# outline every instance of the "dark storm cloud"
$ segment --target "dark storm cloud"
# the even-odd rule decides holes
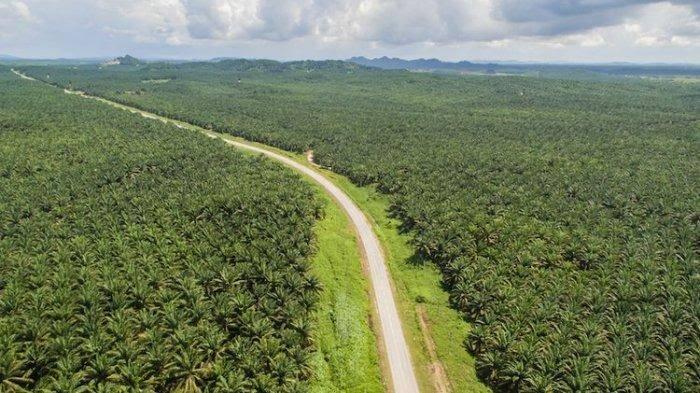
[[[514,25],[514,30],[521,35],[530,35],[553,36],[584,31],[594,28],[614,25],[632,17],[645,6],[664,2],[656,0],[535,0],[528,1],[517,0],[494,0],[493,14],[495,18]],[[672,0],[667,2],[672,4],[692,6],[696,17],[700,14],[700,0]]]
[[[545,21],[552,18],[568,18],[611,13],[619,13],[620,9],[648,4],[658,2],[658,0],[575,0],[571,1],[551,0],[534,0],[530,1],[514,0],[496,0],[495,4],[495,8],[499,16],[508,21],[513,22],[526,22]]]

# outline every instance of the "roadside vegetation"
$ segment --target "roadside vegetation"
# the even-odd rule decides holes
[[[30,74],[61,86],[68,86],[199,125],[298,152],[313,149],[316,161],[360,185],[373,185],[391,197],[391,212],[412,237],[415,254],[438,265],[452,303],[472,325],[463,346],[476,356],[476,373],[493,388],[502,391],[656,391],[695,392],[700,386],[700,280],[698,247],[700,192],[700,85],[632,80],[608,82],[549,80],[521,77],[460,77],[373,70],[337,62],[280,64],[272,62],[224,61],[218,63],[164,64],[99,70],[95,67],[26,67]],[[170,78],[177,75],[170,83],[144,85],[141,80]]]
[[[182,392],[292,392],[308,390],[312,371],[316,314],[322,288],[310,265],[314,247],[314,224],[324,208],[315,191],[297,176],[268,160],[239,153],[218,142],[192,132],[145,119],[32,82],[21,81],[6,69],[0,70],[0,392],[42,391],[67,392],[177,391]]]
[[[356,239],[356,235],[345,214],[318,186],[312,185],[318,192],[325,204],[324,215],[316,227],[316,253],[311,262],[311,270],[323,285],[316,313],[314,340],[316,350],[309,365],[314,372],[310,392],[315,393],[333,393],[356,392],[377,393],[385,391],[380,368],[377,343],[371,324],[371,303],[368,285],[361,262],[360,249]]]
[[[459,344],[465,341],[470,328],[468,324],[457,311],[450,307],[449,295],[441,285],[440,271],[426,260],[416,255],[411,240],[411,235],[401,230],[401,222],[397,219],[388,216],[390,204],[389,198],[371,186],[360,187],[351,183],[346,177],[324,170],[325,175],[330,178],[357,203],[373,223],[373,228],[382,243],[397,295],[402,320],[422,392],[489,392],[488,388],[480,382],[475,372],[475,360],[468,352],[461,349]]]

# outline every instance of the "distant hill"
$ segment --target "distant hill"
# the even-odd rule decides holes
[[[212,62],[218,62],[228,60],[236,60],[241,58],[233,57],[216,57],[209,60]]]
[[[280,62],[269,60],[257,60],[235,59],[218,61],[217,64],[221,67],[230,68],[242,71],[250,71],[254,70],[265,71],[283,71],[300,70],[304,71],[323,70],[348,71],[365,68],[357,64],[343,61],[331,60],[317,61],[309,60],[285,62]]]
[[[104,63],[102,64],[108,66],[111,65],[125,65],[132,66],[136,65],[147,64],[146,63],[132,56],[127,54],[127,55],[120,57],[118,57],[112,60],[111,60]]]
[[[328,71],[349,72],[361,69],[367,69],[364,66],[350,62],[334,60],[317,61],[307,60],[302,61],[280,62],[272,60],[228,59],[224,59],[218,61],[175,63],[153,63],[148,66],[153,69],[204,69],[208,68],[218,70],[223,70],[241,72],[274,72],[297,71]]]
[[[463,71],[487,71],[494,68],[495,64],[487,64],[473,63],[468,61],[452,62],[444,62],[438,59],[433,58],[429,59],[422,59],[408,60],[397,58],[390,58],[385,56],[380,58],[371,59],[364,57],[353,57],[347,61],[366,66],[387,69],[421,70],[428,71],[440,70]]]
[[[347,61],[366,66],[387,69],[434,72],[502,74],[529,75],[548,77],[599,78],[604,77],[625,77],[634,76],[638,77],[657,76],[700,76],[700,65],[684,64],[645,64],[623,63],[589,64],[557,64],[535,63],[501,62],[497,63],[475,63],[467,61],[453,62],[445,62],[438,59],[424,59],[408,60],[397,58],[390,58],[385,56],[380,58],[353,57]]]
[[[0,60],[19,60],[20,58],[15,56],[4,54],[0,54]]]

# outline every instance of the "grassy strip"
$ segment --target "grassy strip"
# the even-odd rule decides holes
[[[319,302],[315,337],[317,350],[311,364],[316,374],[311,384],[311,392],[325,393],[342,392],[383,392],[376,340],[369,321],[370,309],[370,299],[367,282],[362,269],[356,236],[345,214],[318,186],[314,184],[326,202],[325,217],[316,225],[317,253],[312,262],[312,272],[319,278],[323,285],[323,291]]]

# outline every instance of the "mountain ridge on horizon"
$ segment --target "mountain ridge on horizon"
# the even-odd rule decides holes
[[[422,58],[410,60],[389,57],[369,58],[362,56],[356,56],[346,60],[360,65],[390,70],[403,70],[421,72],[463,73],[488,74],[500,74],[550,76],[560,77],[565,76],[581,77],[610,76],[614,77],[625,76],[675,76],[686,75],[700,77],[700,64],[633,63],[623,62],[599,63],[537,63],[515,62],[474,62],[470,61],[448,62],[433,58],[426,59]]]
[[[605,66],[671,66],[700,67],[700,63],[674,62],[661,62],[609,61],[586,62],[548,61],[541,60],[535,61],[508,59],[510,60],[470,60],[448,61],[433,57],[427,58],[422,57],[409,59],[410,58],[393,57],[385,56],[371,58],[364,56],[353,56],[346,61],[355,62],[378,62],[383,61],[387,62],[420,64],[421,63],[439,63],[443,66],[476,65],[536,65],[545,66],[549,65],[556,66],[594,66],[598,65]]]
[[[224,55],[213,57],[174,57],[168,56],[164,57],[143,55],[139,56],[124,55],[116,56],[80,56],[74,57],[66,56],[52,57],[48,56],[30,57],[18,56],[6,53],[0,53],[0,60],[25,60],[96,61],[114,60],[124,57],[132,57],[142,61],[152,62],[159,61],[195,62],[208,61],[212,62],[241,59],[252,60],[271,60],[284,63],[303,61],[335,61],[339,60],[361,64],[383,62],[397,64],[413,64],[411,68],[417,65],[425,65],[443,68],[453,68],[489,65],[534,65],[545,66],[549,65],[558,66],[592,66],[596,65],[607,66],[671,66],[700,67],[700,63],[652,61],[648,62],[626,61],[614,61],[578,62],[537,60],[519,60],[515,59],[501,60],[486,59],[482,60],[467,60],[449,61],[434,57],[403,58],[384,55],[380,57],[355,56],[348,58],[338,58],[316,59],[310,58],[288,59],[277,59],[258,57],[250,57],[231,55]]]

